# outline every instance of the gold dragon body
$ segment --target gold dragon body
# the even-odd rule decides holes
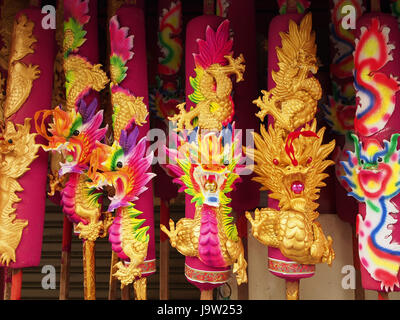
[[[189,111],[185,110],[185,102],[177,106],[180,111],[180,113],[168,119],[177,123],[178,129],[192,129],[196,126],[205,129],[216,129],[221,130],[223,125],[229,123],[234,112],[234,106],[231,98],[232,86],[232,81],[229,75],[236,74],[236,82],[243,81],[243,73],[246,67],[242,64],[245,58],[241,55],[235,59],[231,56],[224,56],[230,63],[224,67],[219,64],[214,64],[209,67],[204,69],[196,65],[196,78],[190,80],[195,91],[192,98],[197,103],[196,107]],[[195,126],[193,122],[194,119],[198,119]]]
[[[315,36],[311,29],[312,25],[311,13],[304,17],[299,26],[293,21],[289,21],[289,32],[280,34],[282,41],[282,47],[277,49],[279,72],[272,72],[276,87],[269,91],[262,91],[263,97],[253,101],[261,109],[256,115],[263,120],[266,115],[271,115],[276,122],[268,127],[268,131],[261,127],[261,135],[254,134],[256,150],[247,150],[256,163],[254,170],[259,177],[253,178],[264,186],[260,190],[269,190],[271,198],[279,200],[279,209],[270,208],[256,209],[254,219],[248,211],[246,215],[252,226],[252,233],[262,244],[280,249],[283,255],[299,263],[306,264],[326,263],[330,265],[335,256],[332,246],[332,238],[325,236],[319,223],[315,220],[319,214],[316,210],[319,205],[315,202],[319,197],[319,189],[326,185],[321,181],[329,175],[322,172],[334,161],[325,160],[334,147],[335,143],[322,144],[325,127],[317,132],[315,114],[322,90],[318,81],[312,74],[317,72]]]
[[[190,83],[193,89],[193,93],[188,96],[191,102],[197,105],[189,110],[187,110],[184,103],[178,105],[179,113],[168,119],[176,123],[178,132],[185,129],[191,130],[195,127],[208,130],[220,130],[229,123],[231,122],[234,114],[234,104],[231,96],[232,88],[232,81],[230,76],[236,74],[236,82],[242,81],[245,69],[244,58],[242,54],[235,59],[231,51],[233,42],[229,37],[229,20],[224,20],[215,32],[210,26],[206,30],[206,38],[197,40],[199,49],[199,53],[194,55],[196,78],[190,77]]]
[[[19,183],[18,180],[23,174],[29,170],[29,166],[34,159],[38,157],[36,154],[40,146],[34,143],[36,134],[30,134],[30,119],[25,119],[24,125],[17,124],[16,129],[11,121],[7,122],[5,130],[1,133],[0,148],[0,155],[1,159],[0,168],[0,263],[7,265],[12,261],[16,261],[15,251],[20,242],[24,228],[28,226],[28,220],[17,219],[15,204],[21,201],[15,192],[20,192],[24,190]]]

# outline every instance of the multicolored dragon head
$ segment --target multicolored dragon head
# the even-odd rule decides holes
[[[240,180],[239,173],[245,167],[239,163],[242,159],[241,138],[241,132],[235,132],[234,126],[229,125],[219,132],[211,132],[199,134],[197,130],[193,131],[191,136],[183,136],[178,137],[178,145],[177,149],[165,149],[169,159],[169,164],[165,165],[166,170],[172,175],[176,177],[173,181],[181,185],[179,192],[183,191],[193,197],[191,202],[195,202],[196,208],[205,204],[212,207],[222,207],[225,218],[226,226],[229,225],[235,230],[234,225],[229,224],[234,220],[229,215],[232,209],[228,205],[231,200],[226,194],[233,190],[234,184]]]
[[[318,206],[314,201],[319,197],[318,193],[320,188],[326,185],[321,181],[329,176],[323,171],[334,162],[330,160],[324,160],[334,148],[335,144],[334,140],[327,144],[322,144],[325,128],[321,128],[317,133],[315,118],[311,125],[307,125],[300,131],[292,131],[286,138],[278,134],[278,130],[269,125],[268,132],[261,126],[261,135],[256,134],[254,135],[256,150],[247,150],[256,162],[255,171],[259,175],[253,179],[263,185],[262,190],[271,190],[270,197],[279,200],[279,205],[281,210],[287,210],[294,209],[302,212],[315,210]]]
[[[400,88],[398,81],[391,75],[386,74],[380,71],[389,61],[393,60],[392,50],[396,49],[389,39],[390,29],[387,27],[381,27],[379,20],[374,18],[368,28],[362,26],[360,38],[356,40],[356,46],[354,56],[354,82],[357,93],[357,106],[356,117],[354,122],[356,131],[363,136],[369,136],[383,129],[393,113],[395,106],[396,93]]]
[[[34,119],[37,132],[48,141],[48,145],[42,147],[46,151],[52,150],[62,152],[65,162],[61,164],[59,175],[63,175],[70,172],[81,173],[87,169],[92,153],[96,146],[96,141],[102,140],[108,128],[100,128],[103,121],[103,111],[101,110],[96,113],[97,105],[97,101],[95,98],[88,106],[84,100],[80,100],[77,109],[69,112],[64,111],[59,107],[52,110],[43,110],[36,113]],[[52,122],[49,123],[49,129],[47,129],[46,121],[49,116],[52,116]]]
[[[111,202],[108,209],[110,212],[118,208],[131,206],[134,201],[138,200],[138,196],[142,193],[147,190],[146,184],[156,175],[148,171],[151,165],[153,158],[153,152],[146,156],[146,138],[144,137],[137,143],[137,139],[139,132],[137,127],[128,134],[126,130],[122,130],[118,141],[116,141],[110,146],[98,142],[91,163],[91,167],[88,174],[93,181],[90,185],[97,188],[102,188],[109,184],[115,188],[115,194],[110,198]]]
[[[383,140],[384,148],[381,143],[375,139],[371,138],[361,142],[357,136],[353,134],[352,136],[354,140],[355,152],[348,152],[348,161],[343,161],[342,164],[347,175],[342,177],[348,184],[352,188],[349,194],[358,200],[364,202],[369,200],[376,201],[382,199],[389,199],[400,193],[400,185],[399,181],[400,171],[400,150],[397,149],[398,143],[398,138],[400,134],[392,134],[390,142]]]

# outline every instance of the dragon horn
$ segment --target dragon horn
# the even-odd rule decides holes
[[[391,136],[390,142],[389,149],[387,153],[384,157],[385,162],[387,161],[392,154],[396,151],[398,143],[398,139],[400,135],[399,133],[396,133]]]
[[[356,156],[358,160],[359,163],[360,159],[360,143],[357,135],[353,133],[351,135],[352,140],[353,138],[355,150]]]
[[[46,118],[53,115],[53,110],[40,110],[35,113],[34,118],[35,128],[38,133],[39,134],[50,142],[51,138],[48,134],[47,132],[45,120],[48,119]],[[41,115],[42,114],[43,114],[40,125],[38,121]]]

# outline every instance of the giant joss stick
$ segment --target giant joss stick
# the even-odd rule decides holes
[[[35,114],[35,121],[36,129],[49,143],[42,147],[48,151],[57,151],[63,156],[57,176],[53,178],[51,184],[52,192],[60,189],[63,211],[68,219],[74,226],[74,231],[83,241],[84,300],[92,300],[96,299],[95,280],[95,239],[106,236],[110,221],[110,215],[102,213],[101,194],[87,184],[87,172],[91,156],[97,141],[103,139],[107,128],[100,128],[103,120],[103,111],[95,112],[98,108],[98,97],[96,92],[102,90],[108,82],[108,78],[101,69],[101,65],[93,65],[98,60],[97,39],[97,1],[89,0],[81,1],[64,1],[64,35],[63,44],[64,58],[63,65],[66,81],[66,101],[64,106],[60,106],[50,111],[43,110]],[[46,122],[48,117],[52,117],[52,122],[47,126]]]
[[[241,54],[235,59],[232,52],[232,40],[229,36],[229,21],[215,16],[204,15],[191,20],[187,26],[186,43],[186,102],[178,106],[181,113],[170,118],[177,126],[178,135],[175,141],[177,148],[165,149],[170,160],[166,167],[172,175],[176,177],[175,182],[181,185],[180,192],[187,192],[185,217],[175,224],[171,219],[168,230],[163,224],[160,229],[168,235],[171,245],[185,256],[185,275],[188,281],[201,290],[201,299],[212,299],[212,290],[224,284],[230,276],[232,265],[238,284],[247,282],[247,263],[244,258],[244,249],[232,217],[228,194],[239,177],[242,166],[238,164],[242,157],[241,138],[230,122],[235,108],[231,97],[232,83],[231,75],[235,76],[237,82],[243,80],[244,60]]]
[[[11,299],[19,299],[21,294],[22,276],[22,268],[36,266],[40,263],[43,234],[47,164],[47,154],[38,148],[42,139],[31,132],[31,119],[38,109],[46,106],[50,109],[53,78],[53,63],[55,55],[54,47],[55,37],[54,30],[46,30],[41,27],[42,14],[40,9],[32,7],[18,12],[15,20],[10,43],[6,97],[2,109],[1,141],[0,146],[2,160],[0,168],[1,181],[0,222],[0,263],[2,267],[7,266],[13,269]]]
[[[354,85],[356,89],[357,101],[356,114],[354,120],[355,132],[352,136],[354,143],[354,152],[348,152],[348,159],[342,162],[345,169],[345,174],[343,178],[351,188],[349,194],[359,201],[357,220],[358,252],[359,251],[362,285],[365,289],[377,291],[379,299],[388,299],[388,292],[399,291],[400,230],[397,218],[399,199],[399,160],[398,138],[400,133],[399,126],[399,108],[400,90],[398,78],[400,74],[399,58],[400,34],[397,20],[392,15],[379,13],[379,2],[372,0],[371,5],[372,13],[364,14],[357,22],[356,44],[354,56]]]
[[[120,139],[121,130],[131,132],[133,123],[137,126],[136,131],[137,139],[141,141],[141,148],[146,148],[146,143],[143,139],[147,134],[149,127],[147,106],[148,102],[146,51],[144,13],[142,9],[131,5],[124,5],[116,11],[109,24],[110,32],[110,64],[111,82],[110,86],[113,111],[114,143]],[[120,281],[122,287],[127,287],[130,283],[134,284],[136,299],[142,300],[146,299],[146,287],[147,277],[155,273],[155,250],[152,182],[147,181],[152,177],[150,165],[152,160],[147,157],[146,162],[150,161],[146,167],[142,164],[145,172],[140,171],[143,177],[149,177],[143,185],[143,190],[136,194],[137,190],[128,184],[126,192],[136,203],[135,208],[140,214],[141,219],[137,219],[131,222],[139,230],[128,236],[135,238],[125,241],[127,235],[122,233],[127,231],[119,228],[115,223],[110,230],[110,240],[117,254],[121,261],[117,263],[118,269],[115,274]],[[120,225],[123,226],[127,218],[122,213]],[[132,171],[136,168],[132,163],[133,168],[126,168]],[[137,243],[142,243],[140,249],[139,251]],[[135,198],[141,193],[140,199]],[[141,161],[138,157],[137,161]]]
[[[351,135],[354,131],[355,99],[355,90],[353,84],[353,73],[354,61],[353,57],[355,34],[355,28],[347,28],[345,24],[344,14],[346,6],[351,6],[355,11],[354,24],[361,15],[363,11],[362,0],[332,0],[330,34],[333,56],[330,68],[330,74],[332,86],[332,95],[328,97],[328,105],[323,107],[326,121],[330,125],[332,133],[335,135],[336,145],[332,158],[335,162],[335,186],[336,210],[338,215],[342,220],[351,224],[353,232],[352,231],[353,244],[356,243],[355,220],[358,204],[356,199],[345,196],[351,190],[346,181],[341,178],[344,174],[344,169],[340,162],[346,159],[348,150],[354,150]],[[364,299],[364,292],[361,286],[358,251],[356,245],[353,245],[353,263],[356,269],[356,278],[355,299]]]
[[[269,124],[267,129],[261,126],[261,135],[254,134],[256,150],[246,150],[254,157],[255,163],[256,181],[262,184],[262,190],[270,190],[268,208],[256,209],[254,219],[249,212],[245,213],[252,226],[252,235],[268,248],[269,262],[269,270],[275,275],[286,280],[286,299],[299,299],[299,279],[313,276],[316,263],[331,264],[335,256],[332,246],[332,238],[324,235],[320,225],[316,220],[319,215],[317,208],[320,188],[326,185],[322,182],[328,175],[323,171],[334,162],[326,159],[336,143],[322,144],[325,127],[317,131],[315,115],[318,101],[321,97],[322,89],[317,79],[313,76],[318,70],[316,54],[315,35],[312,31],[312,18],[310,13],[303,17],[295,14],[277,16],[270,24],[269,41],[269,66],[275,86],[269,85],[270,91],[262,91],[262,96],[254,101],[261,110],[256,114],[262,121],[268,115],[274,118],[273,124]],[[281,41],[272,36],[278,30],[282,30],[278,35]],[[295,21],[301,20],[298,26]]]

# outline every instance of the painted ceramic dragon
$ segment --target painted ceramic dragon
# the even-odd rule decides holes
[[[89,0],[72,0],[64,2],[64,15],[65,19],[64,24],[64,40],[63,44],[64,58],[64,62],[63,66],[66,80],[65,84],[66,88],[66,110],[72,110],[80,99],[92,89],[96,91],[102,90],[108,82],[108,78],[102,69],[100,64],[93,65],[85,58],[79,54],[79,49],[86,41],[85,37],[86,33],[83,26],[88,23],[91,17],[87,15],[89,8]]]
[[[122,287],[134,282],[137,299],[145,299],[146,279],[141,277],[142,273],[141,265],[146,258],[149,240],[148,226],[142,227],[145,220],[138,218],[142,212],[136,209],[134,203],[140,194],[147,190],[146,186],[155,174],[149,172],[154,154],[146,155],[146,137],[137,142],[139,131],[137,127],[132,129],[134,125],[142,125],[147,115],[147,109],[142,101],[143,97],[136,98],[126,90],[130,97],[140,103],[130,103],[123,105],[114,105],[113,120],[114,143],[110,146],[98,142],[91,163],[91,168],[89,174],[92,180],[91,186],[109,192],[108,186],[112,185],[114,192],[109,198],[111,202],[108,208],[108,212],[115,212],[115,218],[109,230],[109,239],[113,250],[121,261],[115,265],[116,271],[114,275],[121,281]],[[111,49],[110,59],[112,73],[111,90],[116,87],[120,90],[125,90],[117,85],[126,77],[127,68],[126,62],[133,57],[133,36],[128,36],[128,28],[119,26],[116,15],[110,21]]]
[[[323,93],[319,82],[314,76],[309,76],[310,72],[315,74],[318,69],[316,55],[315,34],[311,31],[312,23],[310,14],[307,14],[302,20],[299,28],[294,21],[290,20],[289,25],[289,33],[280,33],[282,41],[282,48],[276,48],[278,60],[279,72],[272,71],[272,78],[277,85],[269,91],[261,90],[263,96],[253,102],[261,109],[256,115],[262,120],[268,114],[275,118],[276,125],[289,132],[294,130],[313,119],[317,108],[317,103]]]
[[[59,175],[64,181],[65,185],[61,191],[61,202],[64,212],[71,222],[75,223],[75,232],[79,233],[79,238],[94,241],[100,236],[105,236],[110,222],[109,218],[103,219],[99,198],[101,194],[97,192],[94,188],[89,187],[88,182],[87,170],[89,169],[89,163],[96,146],[96,141],[102,140],[106,132],[107,128],[100,128],[103,121],[103,110],[96,112],[97,106],[97,101],[95,98],[88,106],[83,99],[80,101],[76,110],[64,111],[59,107],[51,110],[38,111],[35,115],[35,121],[36,131],[48,141],[48,146],[42,146],[45,151],[55,151],[61,153],[65,160],[61,165]],[[49,116],[53,117],[47,128],[46,121]]]
[[[197,126],[202,129],[220,130],[231,121],[234,113],[234,105],[231,95],[232,87],[231,74],[236,74],[236,82],[243,80],[243,73],[245,69],[243,54],[237,58],[233,58],[231,50],[233,42],[229,37],[229,21],[225,20],[218,28],[216,32],[210,27],[206,27],[206,40],[198,39],[199,54],[194,54],[196,78],[190,78],[191,85],[194,91],[188,98],[197,105],[188,112],[185,108],[185,103],[178,105],[180,113],[168,119],[177,124],[177,130],[187,129],[191,130]]]
[[[354,84],[357,91],[356,95],[358,99],[356,115],[354,122],[356,132],[363,136],[370,136],[384,128],[391,116],[394,110],[396,93],[400,88],[397,79],[380,71],[387,63],[393,59],[391,52],[395,49],[394,45],[389,43],[389,38],[390,28],[380,25],[379,19],[372,19],[369,28],[362,27],[360,38],[356,40],[356,47],[354,57]]]
[[[398,208],[390,200],[400,192],[400,151],[398,147],[398,139],[400,135],[396,133],[391,136],[390,141],[383,140],[383,145],[375,139],[369,138],[360,141],[357,136],[353,134],[355,153],[349,152],[348,160],[342,162],[346,172],[343,178],[351,188],[349,195],[366,204],[366,213],[364,218],[360,213],[357,217],[357,229],[360,261],[372,278],[379,282],[382,290],[388,291],[400,286],[398,279],[398,274],[400,266],[400,243],[394,239],[392,234],[394,225],[397,221]]]
[[[7,85],[6,96],[1,108],[0,157],[0,239],[0,263],[6,265],[17,260],[15,252],[20,242],[24,228],[28,226],[28,220],[18,219],[18,206],[14,205],[22,200],[15,194],[24,190],[17,180],[29,170],[30,165],[37,156],[39,145],[35,143],[35,134],[30,132],[30,119],[26,118],[23,124],[14,124],[10,119],[23,105],[31,92],[33,81],[39,77],[40,73],[37,65],[27,65],[20,60],[34,52],[32,46],[37,40],[33,35],[34,23],[24,15],[20,15],[14,24],[11,41],[13,46],[10,55],[10,70]]]
[[[163,224],[160,229],[168,235],[171,245],[177,249],[182,255],[197,257],[206,265],[214,267],[225,267],[233,264],[233,272],[237,274],[237,283],[239,284],[247,282],[246,263],[244,256],[243,246],[232,217],[229,215],[232,209],[228,205],[231,200],[226,194],[232,191],[234,183],[238,181],[241,165],[238,164],[242,156],[240,135],[234,131],[234,127],[230,125],[219,132],[210,132],[201,135],[198,131],[193,131],[192,137],[180,137],[177,150],[165,149],[171,162],[166,167],[172,175],[176,177],[174,181],[182,186],[179,192],[183,191],[192,196],[192,200],[196,205],[196,211],[193,219],[183,218],[176,225],[170,219],[169,231]]]
[[[136,128],[129,133],[122,129],[111,147],[103,144],[98,144],[97,149],[98,160],[92,177],[93,183],[91,184],[97,188],[103,188],[109,185],[113,186],[115,190],[115,194],[110,197],[111,202],[108,208],[109,213],[115,211],[115,218],[109,230],[109,240],[112,245],[112,249],[122,261],[118,262],[115,266],[117,270],[114,275],[121,281],[122,286],[126,286],[133,282],[140,280],[142,272],[141,265],[146,258],[149,239],[147,231],[149,227],[141,227],[146,220],[137,218],[142,212],[136,209],[134,203],[140,194],[147,190],[146,185],[154,175],[148,172],[151,165],[153,156],[152,153],[146,156],[146,141],[145,136],[137,143],[138,130]]]
[[[261,135],[254,133],[256,150],[246,148],[248,153],[256,162],[254,171],[259,176],[253,179],[263,185],[262,190],[271,190],[270,197],[279,200],[279,209],[267,208],[256,210],[254,219],[248,211],[246,215],[252,226],[252,233],[262,244],[280,249],[283,255],[299,263],[306,264],[326,263],[330,265],[335,256],[332,246],[332,238],[325,236],[319,223],[315,221],[319,214],[316,210],[318,206],[316,202],[320,188],[326,185],[321,181],[328,176],[324,171],[334,161],[324,160],[334,148],[335,142],[322,144],[325,127],[316,132],[316,122],[314,118],[318,99],[321,97],[321,87],[317,79],[310,74],[317,72],[315,37],[312,28],[311,14],[307,14],[302,20],[299,26],[293,21],[289,21],[289,29],[287,33],[281,33],[282,47],[277,49],[279,71],[272,75],[277,86],[268,92],[263,91],[263,97],[254,101],[262,110],[256,115],[262,119],[268,114],[274,117],[274,125],[269,125],[267,132],[261,125]]]

